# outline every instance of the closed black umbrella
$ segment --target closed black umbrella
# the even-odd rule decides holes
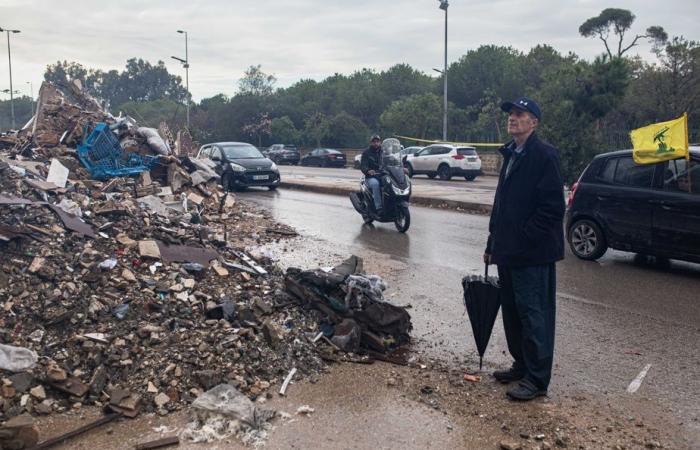
[[[482,367],[483,356],[491,334],[500,305],[500,290],[497,277],[488,277],[488,265],[486,265],[484,275],[472,275],[464,277],[462,281],[464,292],[464,301],[471,324],[473,333],[478,351],[480,356],[480,371]]]

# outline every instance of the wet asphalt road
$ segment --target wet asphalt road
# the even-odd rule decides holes
[[[591,394],[614,403],[616,398],[640,398],[648,401],[687,431],[691,442],[700,442],[700,302],[700,265],[672,261],[666,266],[654,266],[626,253],[609,251],[599,262],[587,262],[576,259],[567,251],[566,259],[558,265],[558,300],[555,368],[550,393],[551,397]],[[391,223],[366,227],[345,197],[282,190],[277,192],[251,190],[238,197],[256,203],[270,210],[277,219],[296,228],[303,236],[303,246],[287,244],[272,250],[280,256],[282,263],[313,267],[318,264],[331,265],[352,253],[364,257],[367,271],[380,274],[390,283],[388,298],[398,304],[411,304],[417,348],[428,356],[467,368],[478,369],[478,359],[461,299],[461,276],[484,271],[481,257],[487,235],[488,217],[412,206],[412,224],[407,234],[398,234]],[[485,356],[485,371],[510,363],[499,318]],[[648,363],[652,365],[638,391],[632,394],[626,392],[628,385]]]

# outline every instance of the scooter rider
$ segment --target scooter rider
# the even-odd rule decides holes
[[[362,153],[360,169],[366,178],[366,183],[372,193],[373,201],[377,215],[381,216],[382,212],[382,204],[380,180],[377,176],[382,164],[382,154],[381,139],[379,135],[373,135],[370,140],[370,146]]]

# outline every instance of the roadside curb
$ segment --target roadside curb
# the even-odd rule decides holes
[[[449,209],[469,213],[490,215],[493,205],[475,202],[469,202],[439,198],[428,197],[417,195],[412,195],[410,201],[412,204],[442,209]],[[300,183],[282,181],[279,186],[283,188],[326,194],[345,196],[357,190],[347,187]]]

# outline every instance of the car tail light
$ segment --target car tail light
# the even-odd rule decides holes
[[[337,155],[333,154],[332,154],[328,156],[330,157],[328,158],[332,159],[336,159]]]
[[[567,203],[567,207],[571,207],[573,202],[576,191],[578,187],[579,182],[575,182],[571,187],[571,189],[569,193]]]
[[[464,155],[456,154],[458,155],[452,155],[452,158],[456,160],[463,160],[465,158]]]

